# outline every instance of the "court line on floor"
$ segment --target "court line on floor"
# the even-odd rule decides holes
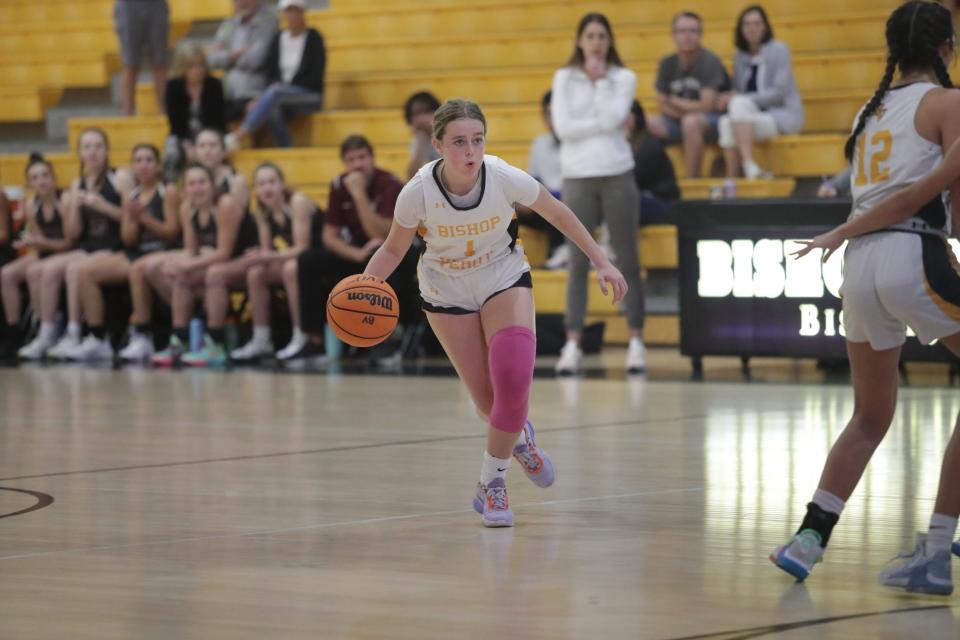
[[[178,538],[148,542],[107,545],[35,552],[0,557],[1,561],[60,555],[108,551],[196,542],[276,535],[289,533],[393,522],[467,513],[475,513],[472,508],[459,509],[350,520],[244,532]],[[705,487],[687,487],[676,489],[652,490],[628,493],[558,499],[534,502],[516,503],[514,507],[529,508],[594,501],[613,500],[671,494],[703,492]]]
[[[24,494],[34,497],[36,501],[33,505],[17,511],[3,514],[0,514],[0,519],[21,515],[44,508],[52,504],[55,500],[51,495],[44,493],[25,489],[4,487],[0,487],[0,491],[6,491]]]
[[[732,630],[671,638],[668,640],[706,640],[710,639],[737,640],[747,640],[773,634],[809,627],[863,618],[905,613],[945,609],[951,609],[950,605],[929,605],[916,607],[892,609],[881,611],[867,612],[807,620],[790,623],[775,624],[738,630]]]
[[[194,460],[145,464],[34,474],[0,478],[1,482],[124,471],[198,465],[211,463],[230,462],[330,453],[433,443],[487,438],[485,432],[469,434],[445,436],[341,446],[306,450],[276,452]],[[641,420],[633,420],[562,427],[537,429],[541,433],[554,433],[623,426],[636,426],[664,422],[679,422],[696,419],[706,419],[706,413],[697,415],[679,416]]]

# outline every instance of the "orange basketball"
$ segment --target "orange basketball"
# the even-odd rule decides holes
[[[360,274],[342,279],[332,291],[327,301],[327,319],[330,326],[339,339],[348,344],[358,347],[369,347],[381,343],[393,332],[398,320],[399,304],[395,292],[387,282],[377,277]]]

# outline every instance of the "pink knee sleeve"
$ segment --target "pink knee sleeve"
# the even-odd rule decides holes
[[[515,326],[500,330],[490,340],[488,357],[490,374],[494,393],[493,407],[490,413],[490,425],[497,429],[509,433],[520,433],[527,418],[528,403],[536,352],[536,336],[529,328]]]

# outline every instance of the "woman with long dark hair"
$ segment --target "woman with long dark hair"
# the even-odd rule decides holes
[[[643,343],[644,301],[636,238],[639,210],[639,194],[633,177],[634,159],[629,143],[623,134],[623,126],[630,112],[636,88],[636,75],[624,67],[616,49],[612,30],[606,16],[591,12],[582,18],[577,29],[574,51],[566,66],[556,72],[553,79],[551,109],[554,131],[561,141],[561,166],[563,178],[563,199],[591,234],[603,220],[608,226],[615,255],[615,263],[630,288],[625,300],[631,337],[625,367],[631,373],[645,370],[645,348]],[[587,276],[590,266],[589,258],[573,243],[568,241],[571,255],[565,317],[567,340],[556,366],[558,374],[571,374],[579,369],[582,357],[580,343],[587,305]]]
[[[960,357],[960,280],[946,241],[952,221],[945,194],[938,193],[913,215],[913,208],[860,236],[851,238],[844,255],[842,295],[844,324],[854,390],[854,414],[831,450],[804,520],[790,541],[770,554],[775,565],[802,581],[823,556],[834,527],[874,453],[888,431],[896,407],[900,353],[909,325],[924,343],[938,341]],[[877,91],[860,112],[844,150],[853,167],[852,185],[853,209],[846,227],[857,227],[868,211],[888,196],[916,184],[941,164],[944,149],[960,139],[960,92],[954,91],[947,69],[955,53],[952,14],[937,3],[912,0],[895,9],[886,24],[887,66]],[[944,457],[939,489],[928,533],[919,535],[915,551],[901,556],[879,575],[882,585],[947,596],[953,589],[949,552],[960,512],[960,436],[955,429]],[[819,237],[811,247],[837,249],[829,238]]]

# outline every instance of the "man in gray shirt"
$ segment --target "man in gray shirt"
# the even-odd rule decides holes
[[[257,0],[233,0],[235,15],[223,22],[217,31],[208,52],[208,63],[211,68],[226,70],[223,80],[226,101],[227,121],[239,119],[244,116],[248,103],[257,97],[264,88],[266,81],[266,76],[262,68],[269,44],[278,30],[278,22],[274,8],[261,6]]]
[[[664,57],[659,64],[656,86],[660,115],[650,118],[647,123],[648,132],[668,144],[683,143],[687,177],[700,177],[704,143],[717,141],[720,113],[715,109],[718,93],[729,88],[729,77],[721,61],[715,54],[701,46],[702,20],[696,13],[683,12],[674,16],[672,28],[677,53]]]

